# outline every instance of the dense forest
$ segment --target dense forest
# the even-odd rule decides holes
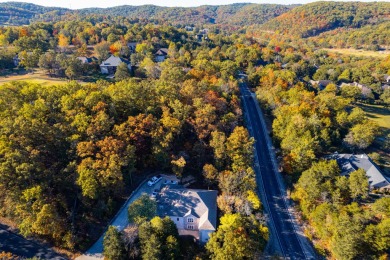
[[[95,43],[95,53],[100,61],[112,54],[130,59],[140,63],[133,74],[119,69],[115,75],[115,83],[104,80],[82,85],[74,82],[56,86],[46,86],[25,82],[13,82],[0,86],[1,98],[1,129],[0,190],[1,216],[13,221],[24,236],[38,236],[69,250],[83,250],[96,238],[91,234],[96,234],[113,215],[135,180],[144,178],[145,172],[157,170],[173,173],[180,177],[191,174],[199,180],[200,186],[219,189],[218,204],[220,215],[228,220],[222,232],[232,235],[238,227],[243,229],[242,238],[233,244],[242,251],[242,257],[251,257],[262,252],[268,235],[260,201],[256,193],[256,182],[252,167],[253,151],[253,141],[243,124],[236,75],[243,64],[254,66],[261,58],[261,50],[254,42],[242,36],[227,37],[210,33],[207,41],[200,42],[189,36],[185,30],[167,26],[150,25],[144,26],[134,25],[120,26],[114,23],[93,25],[83,21],[63,21],[56,23],[35,23],[28,27],[12,27],[2,28],[2,36],[6,39],[8,47],[16,48],[21,56],[21,67],[35,69],[39,66],[49,73],[58,74],[59,68],[68,78],[79,69],[69,45],[72,40],[80,49],[73,50],[76,56],[86,43]],[[224,256],[233,243],[221,234],[210,240],[209,254]],[[160,64],[153,61],[153,55],[159,47],[168,47],[169,58]],[[121,52],[122,48],[127,48],[125,39],[139,41],[135,53]],[[147,259],[145,251],[148,246],[142,242],[141,250]],[[139,225],[141,241],[143,226],[148,224]],[[253,244],[247,239],[247,235],[253,237]],[[180,252],[173,259],[179,259]],[[159,220],[151,220],[150,225]]]
[[[120,16],[132,19],[136,19],[154,21],[161,23],[169,23],[175,25],[192,25],[215,24],[226,25],[235,27],[256,24],[261,24],[293,8],[293,6],[269,4],[236,4],[216,6],[205,6],[189,8],[171,7],[173,8],[149,5],[139,6],[122,6],[107,8],[89,8],[77,10],[73,10],[60,8],[48,8],[31,4],[12,2],[0,3],[0,24],[17,25],[26,25],[33,21],[49,21],[65,19],[65,17],[75,15],[80,17],[84,17],[89,15]]]
[[[286,34],[294,36],[308,37],[317,35],[322,32],[332,30],[340,27],[351,28],[360,28],[361,26],[378,24],[387,20],[390,13],[390,3],[381,2],[377,3],[347,2],[316,2],[295,8],[266,23],[261,27],[267,30],[277,31],[281,34]]]

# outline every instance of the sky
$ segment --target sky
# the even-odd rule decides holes
[[[299,3],[302,4],[311,2],[315,2],[312,0],[201,0],[197,1],[193,0],[130,0],[24,0],[12,0],[17,1],[33,3],[38,5],[49,6],[63,7],[67,8],[76,9],[92,7],[109,7],[123,5],[140,5],[151,4],[161,6],[181,6],[188,7],[192,6],[209,5],[218,5],[236,3],[262,3],[285,4],[295,4]],[[0,0],[0,2],[6,2],[9,0]]]

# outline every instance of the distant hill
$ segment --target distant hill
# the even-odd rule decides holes
[[[203,6],[190,8],[172,7],[163,7],[151,5],[135,6],[120,6],[109,8],[89,8],[76,10],[72,10],[63,8],[45,7],[37,5],[18,2],[7,2],[5,3],[0,3],[0,25],[19,25],[28,24],[33,21],[50,21],[63,14],[76,14],[81,16],[88,15],[120,16],[132,18],[167,21],[173,24],[191,25],[204,24],[219,24],[235,26],[242,26],[256,24],[261,24],[286,12],[296,6],[290,5],[260,4],[236,4],[216,6]]]
[[[110,8],[100,9],[102,8],[91,8],[78,10],[78,14],[99,14],[121,16],[132,18],[153,19],[167,21],[178,24],[197,24],[201,23],[224,24],[240,26],[255,24],[261,24],[277,16],[290,10],[293,6],[266,4],[230,4],[232,5],[212,6],[204,6],[189,8],[175,7],[171,8],[167,7],[162,7],[150,5],[138,6],[121,6]]]
[[[261,26],[261,30],[272,31],[277,33],[303,37],[309,37],[318,35],[321,33],[339,28],[360,28],[366,25],[376,25],[390,20],[390,3],[386,2],[374,2],[370,3],[360,2],[316,2],[297,7],[289,11],[284,13],[277,17],[268,21]]]
[[[61,15],[66,13],[69,9],[53,7],[45,7],[29,3],[15,2],[7,2],[3,3],[0,3],[0,25],[26,25],[30,23],[30,21],[38,17],[42,14],[48,13],[52,13],[56,15]]]
[[[321,43],[323,48],[324,47],[351,48],[351,47],[356,49],[361,47],[372,50],[377,50],[383,48],[390,49],[390,20],[379,24],[370,25],[366,25],[360,28],[340,28],[330,31],[321,34],[317,36],[312,38],[313,42]]]

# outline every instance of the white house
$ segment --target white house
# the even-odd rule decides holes
[[[180,236],[191,236],[198,240],[201,243],[205,243],[208,241],[210,234],[216,230],[217,216],[217,191],[209,190],[201,190],[187,189],[179,187],[176,188],[167,186],[162,189],[157,201],[158,216],[162,217],[169,216],[176,225]]]
[[[390,83],[390,75],[384,75],[384,82],[389,83]]]
[[[111,55],[108,59],[102,62],[100,66],[102,75],[103,74],[108,74],[110,75],[115,74],[117,67],[122,63],[126,63],[129,70],[131,70],[131,64],[129,61],[122,58]]]
[[[364,154],[357,155],[351,154],[341,154],[335,153],[328,157],[328,159],[332,159],[337,160],[340,167],[342,176],[349,176],[350,174],[358,169],[364,169],[368,178],[370,189],[375,189],[385,191],[390,191],[390,180],[385,176],[382,173],[376,165],[371,160],[368,155]]]

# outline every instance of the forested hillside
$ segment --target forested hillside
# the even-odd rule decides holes
[[[358,48],[361,46],[367,47],[372,50],[377,50],[381,47],[386,46],[390,46],[390,20],[382,23],[373,25],[367,25],[359,29],[339,28],[335,30],[328,32],[323,33],[313,38],[314,42],[318,43],[318,46],[326,47],[349,48],[349,47]]]
[[[5,3],[0,3],[0,25],[22,25],[29,24],[31,20],[37,17],[42,14],[47,13],[51,13],[58,16],[65,13],[69,9],[54,7],[45,7],[29,3],[15,2],[7,2]]]
[[[337,28],[359,28],[366,25],[375,25],[389,20],[390,12],[390,3],[380,2],[373,3],[353,2],[317,2],[305,5],[293,9],[264,24],[261,28],[268,31],[274,31],[281,34],[286,34],[295,36],[306,37],[314,36],[326,31],[333,30]]]
[[[221,24],[235,26],[242,26],[254,24],[261,24],[293,8],[294,6],[267,4],[237,4],[217,6],[203,6],[191,8],[177,7],[163,7],[150,5],[136,6],[132,6],[128,5],[109,8],[89,8],[78,10],[74,10],[59,8],[51,8],[30,4],[15,2],[0,3],[0,24],[21,25],[28,24],[32,21],[50,21],[54,19],[59,19],[62,14],[85,16],[89,15],[120,16],[126,17],[132,19],[137,19],[156,20],[166,22],[173,24],[190,25],[213,24]]]

